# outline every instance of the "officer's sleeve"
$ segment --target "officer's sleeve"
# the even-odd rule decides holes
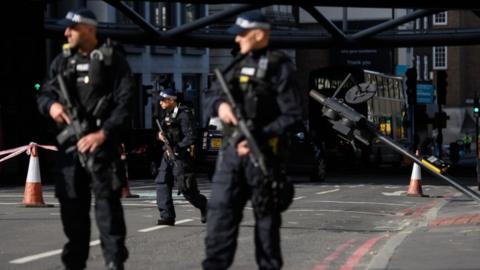
[[[48,77],[46,83],[44,83],[41,89],[36,98],[38,109],[43,116],[49,116],[49,110],[52,104],[58,101],[58,95],[56,91],[58,91],[56,81],[54,82],[52,81],[57,75],[60,71],[61,63],[63,56],[59,54],[52,62],[50,66],[49,71]]]
[[[132,101],[134,90],[134,80],[128,63],[123,56],[115,53],[114,56],[116,56],[112,64],[114,68],[113,73],[114,82],[113,97],[113,107],[110,116],[103,122],[102,128],[104,131],[107,138],[113,135],[114,136],[123,133],[128,128],[129,122],[129,112]]]
[[[276,119],[263,128],[263,131],[268,137],[282,135],[289,127],[302,120],[302,110],[303,106],[300,94],[296,85],[295,76],[295,70],[292,63],[289,60],[280,65],[278,74],[276,80],[273,85],[274,89],[278,92],[276,99],[278,105],[281,113]]]
[[[179,119],[181,132],[184,136],[184,138],[179,142],[175,145],[179,148],[184,148],[194,144],[196,138],[195,133],[195,124],[192,113],[189,111],[185,111],[179,115]]]

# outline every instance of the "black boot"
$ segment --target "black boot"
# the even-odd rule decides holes
[[[158,219],[157,224],[158,225],[163,225],[174,226],[175,224],[175,219],[171,218],[166,218],[168,219]]]
[[[201,210],[201,221],[202,223],[206,223],[207,221],[207,207],[206,207],[202,209]]]

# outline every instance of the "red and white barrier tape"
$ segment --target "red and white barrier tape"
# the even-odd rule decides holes
[[[33,150],[37,147],[39,147],[48,150],[54,151],[58,151],[57,147],[52,145],[40,145],[36,143],[32,142],[30,144],[7,150],[0,151],[0,156],[4,155],[8,155],[0,159],[0,163],[7,160],[19,155],[25,152],[29,155],[37,150]]]

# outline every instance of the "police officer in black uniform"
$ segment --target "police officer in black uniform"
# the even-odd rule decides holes
[[[157,187],[157,204],[160,214],[160,218],[157,222],[158,225],[165,225],[174,226],[176,216],[172,196],[172,189],[175,181],[178,187],[178,191],[194,206],[200,210],[202,223],[206,223],[207,213],[206,211],[207,201],[206,197],[199,192],[193,170],[192,157],[191,153],[193,150],[191,146],[195,143],[195,124],[193,115],[189,108],[184,105],[177,102],[177,96],[174,89],[167,88],[162,90],[160,94],[160,105],[163,110],[160,116],[160,123],[164,132],[158,132],[158,139],[170,145],[172,152],[168,151],[167,145],[164,146],[164,151],[158,175],[155,180]]]
[[[236,249],[239,226],[243,216],[243,207],[250,198],[254,209],[255,223],[255,254],[259,269],[280,269],[283,264],[280,243],[281,209],[273,208],[264,212],[260,210],[260,205],[253,202],[261,201],[263,175],[258,167],[254,165],[249,157],[250,151],[247,141],[234,131],[238,120],[226,98],[222,93],[218,83],[213,83],[206,106],[213,109],[213,114],[218,116],[224,124],[224,138],[221,151],[218,157],[216,169],[212,182],[212,194],[208,206],[208,218],[206,242],[206,259],[202,262],[203,269],[227,269],[232,263]],[[302,117],[302,107],[300,95],[297,91],[294,79],[294,66],[286,54],[268,49],[270,24],[260,11],[251,11],[239,15],[234,25],[228,31],[236,35],[235,40],[240,48],[239,54],[234,61],[224,72],[225,79],[237,104],[250,126],[252,134],[267,160],[267,165],[276,181],[286,181],[281,167],[283,140],[287,130],[300,122]]]
[[[126,228],[120,197],[124,178],[119,175],[121,168],[119,139],[126,128],[133,91],[133,79],[130,68],[126,60],[115,48],[108,44],[101,45],[96,36],[97,21],[93,12],[87,9],[80,9],[75,11],[70,11],[60,23],[66,28],[64,33],[68,40],[68,44],[64,45],[64,51],[52,61],[49,73],[50,80],[38,96],[39,109],[41,113],[52,118],[60,129],[70,124],[72,119],[66,108],[65,97],[60,94],[58,80],[54,80],[58,74],[62,74],[69,93],[70,97],[89,124],[90,130],[78,140],[72,139],[59,146],[64,154],[62,158],[62,179],[56,183],[56,194],[60,203],[61,218],[68,241],[63,247],[62,260],[67,269],[85,269],[89,253],[90,231],[90,222],[91,188],[95,197],[95,214],[105,261],[108,269],[123,269],[123,265],[129,254],[125,246]],[[87,157],[85,163],[80,164],[80,156]],[[69,151],[72,147],[76,147],[76,151]]]

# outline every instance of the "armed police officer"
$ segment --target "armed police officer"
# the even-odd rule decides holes
[[[208,108],[213,108],[213,114],[218,116],[224,124],[224,138],[212,182],[212,194],[208,206],[208,218],[206,242],[206,258],[202,264],[204,269],[226,269],[231,265],[236,250],[239,225],[243,216],[242,212],[247,200],[251,200],[254,211],[255,223],[255,254],[259,269],[280,269],[283,264],[280,243],[281,212],[287,208],[293,196],[293,190],[288,190],[288,185],[282,172],[283,139],[287,131],[302,119],[302,107],[300,95],[297,91],[294,78],[294,65],[284,53],[268,49],[270,25],[262,13],[258,11],[251,11],[239,15],[229,32],[236,35],[235,41],[240,47],[239,54],[230,66],[223,72],[224,76],[216,75],[220,79],[224,78],[225,85],[218,80],[213,84],[207,104]],[[254,151],[253,142],[267,165],[262,168],[258,152]],[[253,139],[247,137],[242,126],[249,128]],[[244,117],[240,119],[237,111]],[[285,187],[280,190],[274,187]],[[241,121],[246,121],[244,126]]]
[[[172,191],[174,182],[177,184],[178,190],[184,196],[187,201],[200,210],[202,223],[206,223],[207,213],[207,199],[199,191],[193,170],[192,147],[195,141],[195,124],[193,115],[189,108],[177,102],[177,96],[174,89],[167,88],[162,90],[160,94],[160,105],[163,111],[160,115],[159,129],[158,138],[164,142],[164,151],[158,175],[155,180],[157,187],[157,204],[160,214],[160,218],[157,222],[158,225],[165,225],[174,226],[176,216],[172,196]]]
[[[64,51],[52,61],[49,73],[50,80],[45,86],[38,98],[39,109],[43,115],[49,116],[61,127],[67,127],[57,138],[64,153],[62,160],[62,179],[56,184],[56,195],[59,199],[61,216],[64,232],[68,239],[63,248],[62,261],[67,269],[84,269],[88,258],[90,237],[90,222],[91,188],[95,197],[95,214],[105,261],[108,269],[123,269],[123,265],[129,254],[125,245],[126,229],[120,195],[124,178],[117,173],[121,171],[119,139],[127,127],[130,106],[133,90],[133,81],[130,68],[126,60],[117,50],[108,43],[101,45],[96,36],[97,21],[93,12],[87,9],[80,9],[75,11],[70,11],[60,23],[66,27],[64,34],[69,43],[64,46]]]

